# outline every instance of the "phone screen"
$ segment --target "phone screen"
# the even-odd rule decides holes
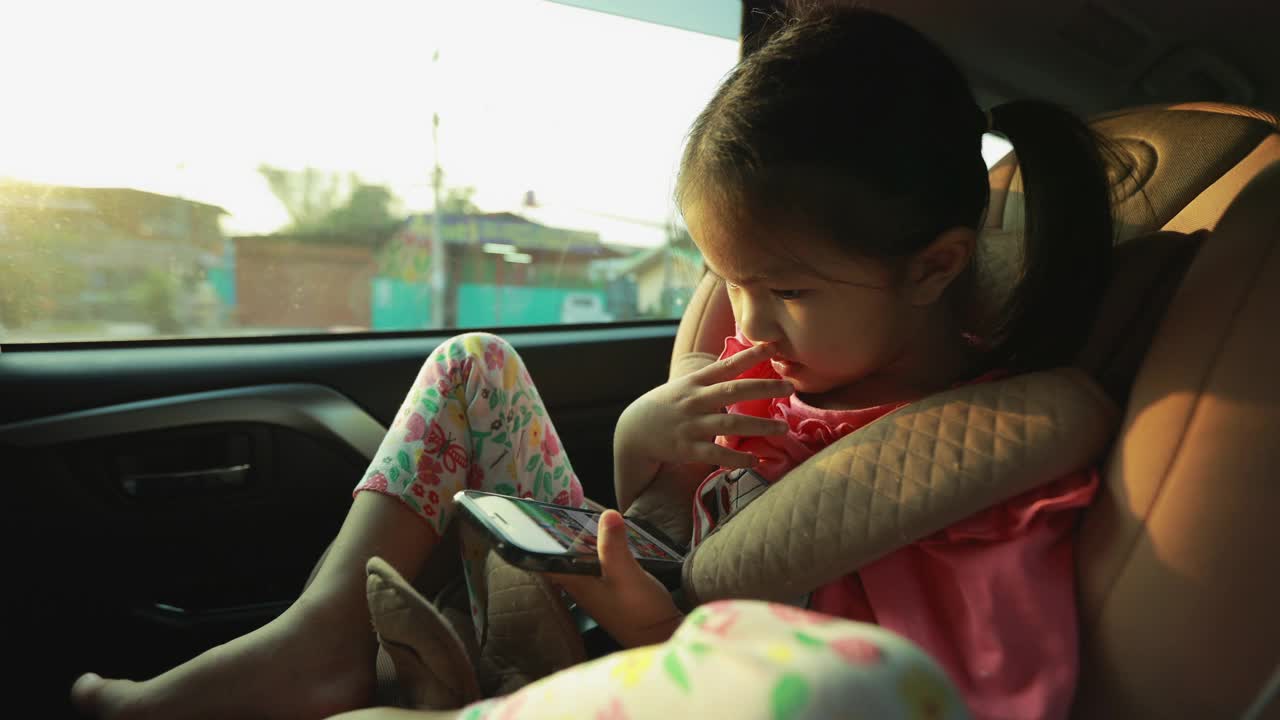
[[[562,546],[567,552],[596,556],[599,531],[598,523],[600,514],[594,511],[516,501],[523,511]],[[626,524],[628,544],[633,554],[641,558],[680,562],[681,557],[664,544],[629,522]]]

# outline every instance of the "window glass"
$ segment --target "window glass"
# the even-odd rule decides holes
[[[352,2],[50,2],[0,6],[0,64],[6,68],[5,111],[0,117],[0,342],[21,342],[540,325],[678,317],[701,271],[701,260],[678,220],[671,197],[678,156],[689,124],[736,59],[737,0],[570,2],[535,0]]]
[[[985,133],[982,138],[981,152],[989,170],[992,167],[1012,151],[1012,146],[1006,138],[989,133]]]

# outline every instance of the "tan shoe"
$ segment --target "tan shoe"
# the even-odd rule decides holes
[[[380,558],[374,557],[367,562],[367,595],[371,618],[380,644],[380,653],[385,653],[393,665],[401,703],[414,709],[456,709],[481,698],[477,676],[466,647],[448,621],[392,567]]]
[[[507,562],[491,549],[487,535],[462,521],[461,538],[465,562],[477,600],[475,615],[479,653],[475,666],[484,697],[505,695],[554,672],[586,661],[586,651],[581,634],[570,613],[560,590],[542,575],[519,568]]]

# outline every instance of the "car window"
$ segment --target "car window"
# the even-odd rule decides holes
[[[990,133],[985,133],[982,138],[981,151],[988,170],[1012,151],[1012,146],[1006,138]]]
[[[238,3],[79,2],[53,1],[0,7],[0,60],[6,68],[5,111],[0,117],[0,343],[547,325],[679,317],[701,270],[701,261],[671,202],[676,165],[689,124],[737,57],[738,0],[701,0],[697,3],[516,0]]]

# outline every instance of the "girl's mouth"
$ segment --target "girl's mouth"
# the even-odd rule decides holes
[[[801,369],[804,365],[786,358],[776,357],[771,360],[772,368],[780,375],[794,374]]]

